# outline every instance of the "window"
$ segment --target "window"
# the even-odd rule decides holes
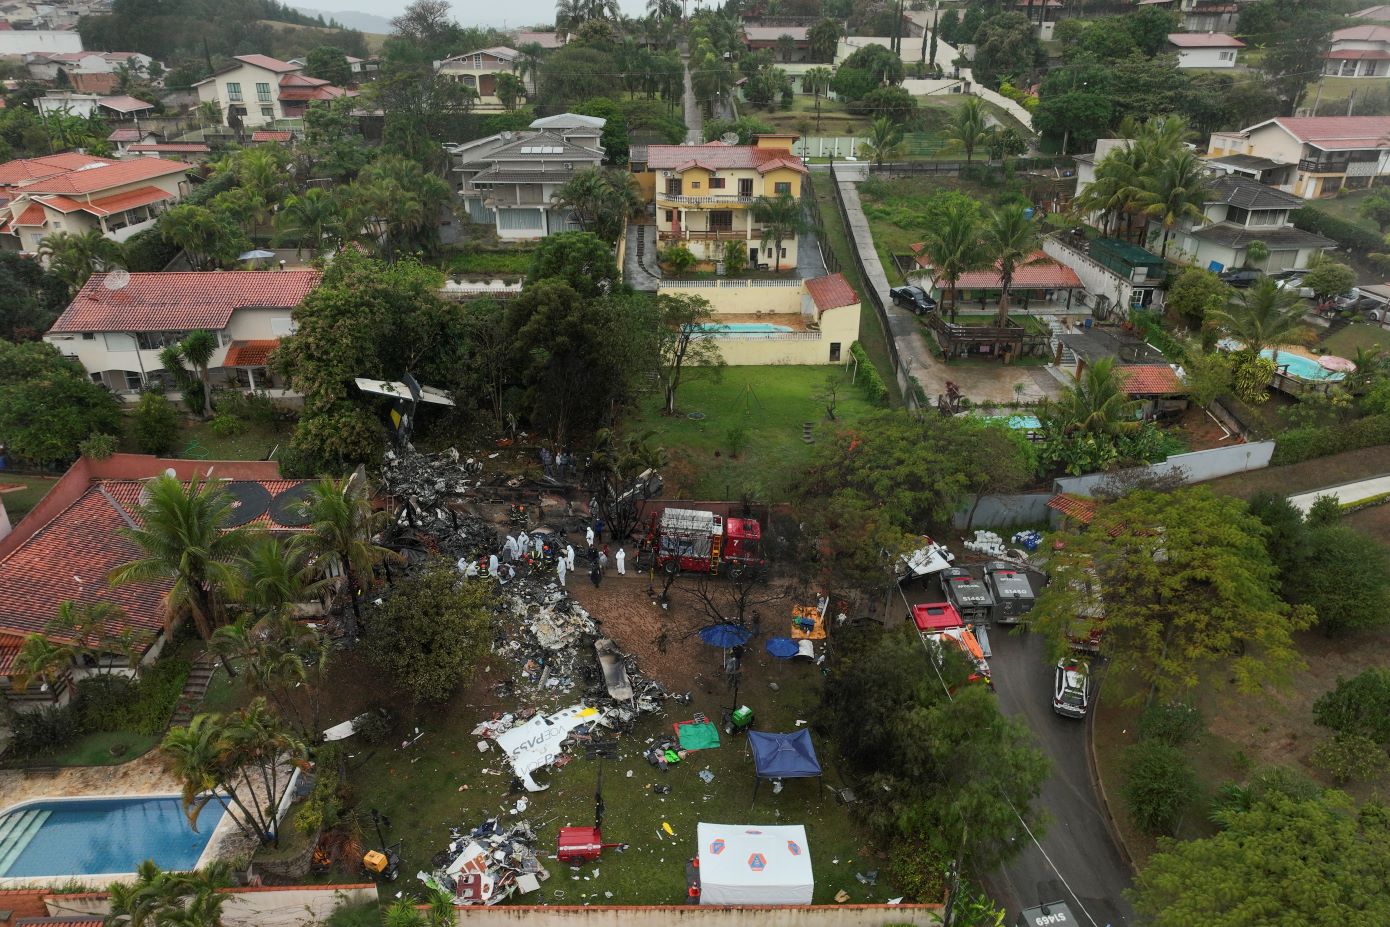
[[[780,250],[780,257],[784,259],[787,257],[787,248],[783,247]]]
[[[1235,56],[1233,51],[1224,51],[1219,53],[1219,60],[1224,61],[1233,61]]]
[[[787,195],[791,195],[791,182],[776,182],[774,185],[774,191],[777,196]]]
[[[829,361],[832,363],[838,363],[841,359],[841,342],[831,342],[829,349]]]
[[[710,177],[710,190],[720,190],[725,189],[726,179],[718,177]]]
[[[85,332],[82,336],[83,340],[95,340],[95,333],[91,332]]]
[[[503,209],[498,211],[498,230],[538,230],[542,228],[542,215],[539,210],[525,209]]]
[[[752,179],[738,179],[738,196],[753,197],[753,183]]]
[[[473,75],[470,74],[462,76],[462,81],[464,85],[470,88],[476,88],[477,84],[477,78]]]
[[[243,102],[241,87],[240,82],[227,82],[226,87],[229,102],[236,103]]]
[[[176,331],[174,332],[141,332],[136,334],[136,340],[140,350],[161,350],[165,347],[179,343],[186,337],[187,332]]]
[[[727,210],[709,212],[709,229],[712,231],[732,231],[732,212]]]
[[[271,97],[270,86],[268,83],[258,82],[256,86],[258,102],[265,103],[271,102]]]
[[[143,382],[141,375],[138,371],[124,371],[126,382],[126,386],[128,390],[137,391],[142,388]]]
[[[669,224],[674,222],[675,216],[675,211],[670,209],[664,210],[665,216],[665,222]]]
[[[63,229],[63,222],[59,220],[55,220],[50,223],[54,229]]]
[[[680,196],[682,193],[682,181],[678,178],[671,178],[666,180],[666,186],[665,191],[667,196]]]
[[[691,186],[692,190],[697,190],[701,188],[702,184],[698,181],[692,181]]]
[[[261,117],[273,119],[274,117],[274,109],[270,106],[261,107]]]

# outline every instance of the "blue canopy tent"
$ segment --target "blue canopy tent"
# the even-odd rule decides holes
[[[748,732],[748,745],[753,757],[755,769],[755,788],[753,798],[755,804],[760,783],[764,779],[808,778],[815,777],[819,780],[822,774],[822,768],[816,756],[809,730],[802,729],[791,733]]]

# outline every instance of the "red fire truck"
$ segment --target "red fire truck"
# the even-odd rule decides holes
[[[638,564],[641,569],[659,569],[669,574],[681,572],[722,573],[737,577],[751,571],[759,573],[765,569],[765,561],[761,553],[761,526],[755,518],[723,518],[708,511],[668,508],[650,520],[647,532],[639,544]]]

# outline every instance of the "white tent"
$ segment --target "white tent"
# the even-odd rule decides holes
[[[700,903],[704,905],[811,905],[814,881],[804,826],[735,825],[699,823],[697,828],[700,882],[701,886]]]

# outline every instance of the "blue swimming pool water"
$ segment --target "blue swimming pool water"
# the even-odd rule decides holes
[[[1286,367],[1290,376],[1309,381],[1338,381],[1345,378],[1345,373],[1340,371],[1331,371],[1321,366],[1317,360],[1287,351],[1279,351],[1276,364],[1281,367]],[[1241,343],[1232,339],[1221,339],[1218,346],[1232,351],[1241,347]],[[1270,349],[1261,350],[1261,356],[1267,359],[1274,359],[1274,351]]]
[[[207,806],[200,815],[196,834],[190,827],[177,797],[162,798],[65,800],[29,803],[0,817],[0,878],[122,873],[133,872],[145,859],[153,859],[163,870],[193,870],[224,812],[215,802]]]
[[[790,327],[767,323],[709,323],[701,326],[703,330],[715,335],[744,334],[780,334],[794,331]]]

